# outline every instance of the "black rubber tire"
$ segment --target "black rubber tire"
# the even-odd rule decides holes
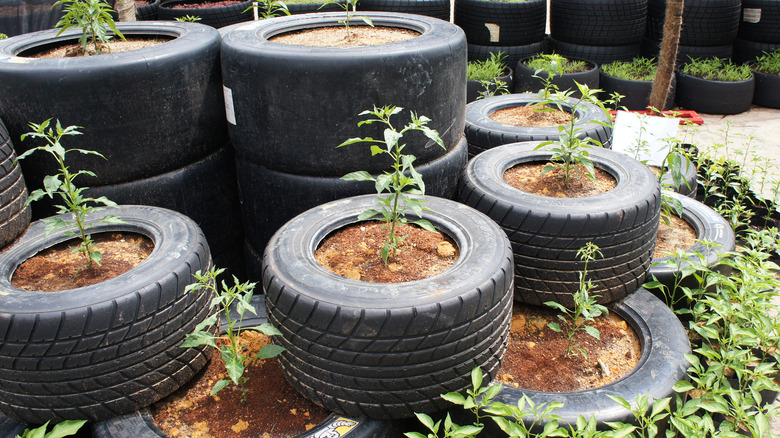
[[[771,44],[780,44],[780,1],[776,0],[742,0],[741,5],[742,10],[737,37],[740,39]]]
[[[545,36],[546,16],[546,2],[542,0],[532,0],[520,2],[502,2],[479,0],[455,0],[454,9],[454,23],[463,29],[470,44],[489,46],[520,46],[532,44],[544,40]]]
[[[639,43],[645,31],[645,22],[647,14],[647,0],[550,0],[550,35],[558,41],[587,46],[609,46],[618,42],[625,45],[633,45]]]
[[[174,8],[174,6],[203,2],[210,0],[166,0],[160,2],[157,14],[157,20],[172,21],[187,16],[195,16],[200,17],[199,23],[216,28],[218,28],[252,20],[253,16],[252,10],[247,10],[252,4],[251,0],[223,6],[200,8]]]
[[[561,75],[557,75],[553,78],[552,82],[557,85],[560,91],[564,91],[570,89],[576,91],[572,96],[577,97],[579,93],[574,82],[587,85],[591,89],[599,88],[599,71],[596,65],[587,60],[588,66],[586,71],[574,73],[568,73]],[[519,60],[515,67],[515,93],[524,93],[528,92],[535,93],[543,87],[541,79],[533,77],[536,72],[528,67],[526,63],[530,58]],[[540,72],[538,76],[545,77],[548,75],[546,72]]]
[[[32,224],[19,241],[0,254],[0,302],[4,310],[0,316],[0,378],[4,383],[0,391],[0,411],[12,419],[38,425],[50,420],[83,419],[98,421],[138,410],[169,394],[190,379],[208,360],[201,349],[183,349],[178,347],[186,335],[208,314],[210,295],[204,292],[183,293],[196,270],[207,270],[211,264],[208,245],[202,232],[192,220],[174,211],[145,206],[123,206],[116,209],[107,209],[95,215],[118,214],[126,224],[98,224],[91,228],[91,232],[124,231],[144,234],[155,242],[155,249],[143,262],[124,274],[96,285],[61,291],[43,293],[20,290],[10,284],[11,275],[20,263],[43,249],[70,239],[60,231],[44,237],[44,224],[39,221]]]
[[[688,336],[675,314],[660,300],[644,289],[639,289],[625,298],[610,305],[609,311],[622,317],[636,333],[642,345],[642,354],[636,367],[626,376],[598,388],[575,392],[540,392],[504,385],[495,400],[515,407],[524,395],[529,397],[536,406],[553,402],[563,402],[563,407],[552,412],[559,417],[558,424],[567,429],[574,426],[580,414],[588,419],[595,415],[598,430],[612,430],[605,422],[618,422],[633,423],[635,419],[632,413],[624,409],[611,399],[608,395],[619,395],[635,406],[636,397],[649,395],[651,400],[674,396],[673,386],[679,381],[686,380],[689,364],[684,355],[691,352]],[[486,436],[504,436],[493,423],[488,421]],[[539,430],[545,425],[543,421]]]
[[[776,75],[771,75],[759,72],[753,71],[753,74],[755,78],[755,88],[753,102],[756,105],[772,108],[780,109],[780,76]]]
[[[336,275],[320,267],[314,258],[314,248],[328,233],[356,221],[357,215],[377,201],[373,194],[328,203],[299,215],[276,233],[267,247],[263,260],[263,284],[270,321],[284,332],[294,333],[281,337],[280,344],[294,351],[304,351],[319,361],[316,370],[298,369],[304,359],[285,351],[278,358],[290,383],[314,402],[337,412],[374,418],[410,418],[417,412],[431,413],[449,406],[440,395],[469,388],[471,368],[479,365],[488,372],[495,372],[505,349],[511,314],[512,292],[512,260],[509,242],[501,229],[484,214],[450,200],[426,196],[424,217],[454,240],[460,251],[459,261],[442,273],[417,281],[387,284],[356,281]],[[364,392],[361,385],[370,383],[372,389]],[[349,374],[338,373],[349,368]]]
[[[682,156],[682,165],[681,169],[683,177],[679,184],[675,184],[671,175],[672,174],[667,173],[661,178],[662,189],[666,188],[687,197],[691,198],[695,198],[698,185],[697,176],[697,167],[691,160],[684,156]]]
[[[496,96],[473,102],[466,106],[466,122],[465,133],[470,155],[475,155],[489,149],[505,144],[526,141],[536,141],[557,140],[560,134],[557,126],[551,127],[522,127],[503,124],[491,119],[490,115],[503,108],[526,105],[528,103],[541,101],[536,94],[511,94],[513,95]],[[596,122],[609,123],[609,115],[595,105],[587,103],[580,103],[575,99],[571,97],[569,111],[575,105],[579,105],[576,115],[575,126],[579,129],[578,136],[582,138],[591,138],[597,140],[603,144],[610,144],[612,129]]]
[[[269,169],[301,175],[338,176],[360,169],[373,173],[382,172],[390,166],[389,157],[372,157],[368,147],[357,145],[336,149],[339,144],[351,137],[382,138],[383,127],[377,124],[358,127],[356,123],[366,118],[357,115],[373,106],[395,105],[431,118],[428,127],[438,131],[448,150],[456,146],[462,134],[465,115],[466,39],[461,29],[447,22],[419,15],[373,12],[366,14],[376,26],[391,26],[416,30],[422,35],[406,41],[365,47],[345,48],[307,47],[269,42],[268,38],[285,31],[334,25],[343,18],[343,13],[325,13],[298,15],[258,21],[232,28],[223,36],[222,57],[224,86],[230,91],[236,123],[229,126],[232,142],[237,153]],[[404,153],[415,155],[418,163],[426,163],[443,155],[445,151],[420,133],[411,133],[404,140],[407,146]],[[403,126],[408,119],[408,110],[393,119],[394,126]],[[330,101],[338,101],[340,105],[322,105]]]
[[[320,3],[304,3],[296,4],[288,2],[285,2],[286,5],[290,14],[300,14],[322,12],[344,11],[338,4],[329,3],[330,4]],[[338,0],[339,4],[344,4],[345,0]]]
[[[676,74],[676,89],[675,100],[677,105],[683,108],[709,114],[738,114],[749,110],[753,102],[755,83],[755,78],[753,77],[746,81],[728,82],[705,80],[685,74],[678,70]]]
[[[750,63],[755,61],[758,57],[762,56],[767,52],[773,52],[780,49],[780,43],[770,43],[756,42],[737,38],[733,45],[733,53],[732,60],[736,63]]]
[[[31,221],[31,208],[26,204],[28,193],[25,181],[20,167],[16,160],[13,144],[3,123],[0,119],[0,249],[4,248],[24,232]]]
[[[545,52],[547,44],[545,39],[531,44],[516,46],[485,46],[473,44],[468,44],[468,61],[478,60],[483,61],[490,58],[491,54],[501,52],[506,55],[506,62],[509,67],[514,68],[520,59],[531,57]]]
[[[83,135],[63,141],[65,146],[101,152],[106,159],[92,155],[68,154],[68,165],[73,169],[87,169],[97,173],[97,178],[88,178],[88,185],[108,185],[145,178],[180,168],[205,157],[228,142],[219,68],[220,34],[215,29],[198,23],[170,22],[117,23],[117,28],[128,37],[139,36],[169,37],[174,39],[152,47],[97,56],[50,59],[22,58],[27,62],[18,62],[20,55],[28,54],[52,43],[75,40],[81,32],[69,31],[58,37],[56,29],[28,34],[0,41],[0,114],[13,140],[29,131],[28,122],[39,123],[51,117],[58,117],[63,126],[74,125],[84,126]],[[41,187],[44,176],[57,173],[54,160],[33,158],[20,163],[30,190]],[[17,154],[42,144],[34,139],[15,143]]]
[[[639,42],[629,44],[615,45],[587,45],[576,43],[571,43],[558,40],[551,37],[548,38],[549,50],[568,58],[583,59],[598,65],[604,64],[616,61],[629,61],[638,56],[640,52],[641,43]],[[623,42],[622,40],[616,39],[615,41]]]
[[[473,102],[479,98],[481,93],[485,89],[483,85],[477,80],[467,79],[467,103]],[[512,69],[508,68],[504,75],[495,79],[505,83],[508,90],[513,90],[513,76]],[[489,88],[495,92],[495,86],[490,86]]]
[[[139,21],[152,21],[157,20],[157,16],[159,8],[160,0],[154,0],[154,2],[143,6],[137,7],[136,12],[136,19]]]
[[[678,51],[676,61],[678,67],[689,62],[691,58],[711,58],[715,57],[729,60],[734,52],[734,44],[725,44],[727,45],[709,46],[678,45]],[[640,54],[644,57],[657,59],[660,52],[660,41],[644,38],[641,45]]]
[[[451,18],[450,13],[450,4],[449,0],[360,0],[360,10],[374,12],[383,12],[412,14],[432,17],[449,22]]]
[[[534,150],[539,141],[503,145],[489,150],[470,160],[460,179],[458,200],[485,213],[498,223],[507,234],[513,246],[515,262],[515,301],[541,306],[545,301],[556,301],[566,306],[573,306],[571,295],[577,290],[578,274],[584,267],[576,252],[589,241],[599,246],[603,256],[588,264],[588,276],[595,286],[593,294],[599,294],[598,302],[609,303],[622,298],[636,290],[643,282],[653,254],[660,211],[660,187],[654,173],[643,164],[621,153],[596,147],[589,150],[594,166],[612,174],[618,185],[607,193],[581,198],[553,198],[527,193],[512,187],[503,180],[503,172],[517,164],[548,160],[552,153],[547,148]]]
[[[732,44],[737,35],[740,23],[741,7],[741,0],[688,0],[685,5],[679,44],[689,46],[718,46]],[[661,41],[663,34],[663,26],[665,15],[665,0],[648,0],[648,12],[645,36],[656,41]]]
[[[18,436],[22,436],[23,432],[28,426],[24,423],[16,421],[2,415],[0,415],[0,438],[14,438]]]
[[[623,107],[630,111],[642,111],[646,110],[650,103],[649,98],[652,90],[653,82],[649,81],[628,80],[611,76],[600,70],[599,86],[603,91],[604,99],[613,93],[620,93],[623,97],[616,106]],[[667,99],[662,110],[668,110],[674,106],[675,94],[675,85],[673,80]]]
[[[735,234],[729,223],[714,210],[693,198],[665,190],[664,194],[680,201],[683,208],[683,220],[693,228],[697,236],[697,242],[688,251],[690,260],[696,260],[698,265],[698,257],[695,252],[702,255],[707,266],[715,269],[725,275],[731,273],[731,268],[726,265],[716,264],[725,253],[735,250]],[[669,288],[673,289],[675,281],[681,270],[690,265],[683,261],[681,266],[667,266],[667,262],[672,258],[668,256],[654,258],[648,274],[648,280],[655,279]],[[681,286],[686,287],[699,288],[700,286],[695,279],[689,277],[681,281]],[[701,241],[713,242],[717,247],[707,247]]]
[[[289,220],[301,213],[320,204],[351,196],[376,193],[374,184],[370,182],[345,181],[337,177],[318,177],[290,174],[267,169],[243,157],[239,157],[236,165],[246,237],[251,247],[256,253],[261,254],[272,235]],[[465,166],[468,158],[466,141],[462,138],[457,147],[439,159],[414,167],[422,176],[426,186],[425,195],[454,199],[458,175]],[[247,262],[248,277],[253,280],[258,280],[262,273],[252,269],[253,262]]]

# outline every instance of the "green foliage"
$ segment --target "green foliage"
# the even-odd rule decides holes
[[[40,124],[30,123],[31,132],[22,135],[20,140],[24,141],[27,137],[44,139],[47,145],[30,149],[18,156],[17,160],[24,159],[37,151],[48,152],[56,160],[59,170],[58,174],[44,176],[43,189],[38,189],[30,193],[27,204],[47,196],[52,199],[56,195],[60,197],[64,204],[56,206],[59,214],[70,213],[70,220],[59,217],[51,217],[42,219],[46,226],[44,231],[47,236],[56,230],[65,229],[65,235],[79,237],[81,244],[72,251],[78,251],[86,261],[85,268],[89,269],[93,263],[101,264],[102,254],[94,249],[92,238],[87,229],[98,223],[124,223],[121,219],[114,215],[107,215],[97,221],[90,221],[88,215],[103,210],[103,207],[116,207],[116,203],[103,196],[98,198],[85,197],[81,194],[88,187],[77,187],[73,181],[81,175],[96,176],[92,171],[83,170],[73,173],[65,163],[67,153],[74,152],[105,158],[98,152],[76,148],[66,149],[60,144],[63,136],[81,135],[79,126],[70,126],[63,128],[58,119],[53,129],[50,125],[51,118]]]
[[[775,75],[780,75],[780,49],[770,52],[763,52],[762,56],[757,57],[755,61],[750,65],[754,70],[764,74]]]
[[[596,255],[601,255],[598,246],[589,241],[585,246],[579,249],[577,254],[584,263],[583,270],[579,272],[579,284],[578,291],[573,294],[574,308],[570,309],[557,302],[551,301],[543,303],[561,312],[557,318],[563,323],[563,327],[555,322],[547,324],[549,328],[558,333],[564,333],[567,338],[567,346],[564,352],[565,357],[580,355],[587,357],[585,350],[575,342],[575,336],[580,330],[599,340],[600,332],[594,327],[587,325],[603,314],[608,314],[608,309],[602,305],[596,303],[598,295],[590,296],[590,292],[594,286],[587,277],[587,266],[589,261],[595,259]]]
[[[256,9],[258,19],[267,19],[282,15],[290,15],[287,5],[283,1],[269,0],[262,0],[260,1],[253,1],[251,6],[247,8],[244,12],[248,11],[251,9]]]
[[[545,72],[549,74],[558,75],[569,73],[581,72],[587,70],[587,64],[585,61],[577,60],[572,60],[557,54],[541,54],[526,60],[526,65],[535,71],[537,75],[541,72]]]
[[[71,28],[81,28],[82,34],[79,39],[82,55],[98,55],[102,53],[104,48],[108,48],[107,44],[111,37],[107,32],[107,26],[116,35],[125,40],[124,35],[118,30],[110,13],[114,12],[104,0],[60,0],[53,5],[53,7],[62,5],[65,13],[55,26],[55,28],[60,28],[59,35]],[[92,51],[87,47],[92,44]]]
[[[731,60],[724,60],[720,58],[690,58],[690,61],[682,66],[682,72],[691,76],[704,79],[716,81],[743,81],[748,80],[752,77],[752,73],[748,65],[738,65],[731,62]]]
[[[619,79],[639,81],[652,81],[655,77],[657,66],[657,62],[652,59],[640,57],[635,58],[630,61],[616,61],[601,65],[601,69],[608,75]]]
[[[182,17],[176,17],[175,20],[181,22],[196,22],[201,20],[201,16],[194,16],[186,15]]]
[[[500,51],[496,53],[491,53],[489,58],[483,61],[470,61],[467,65],[467,79],[476,81],[491,80],[503,76],[507,70],[506,57],[504,53]]]
[[[9,37],[6,34],[2,33],[0,33],[0,39],[6,39]]]
[[[505,95],[510,93],[507,86],[507,83],[499,79],[496,78],[491,80],[483,80],[479,81],[482,88],[480,94],[477,98],[477,100],[495,96],[496,95]]]
[[[380,254],[386,265],[389,259],[394,256],[399,243],[407,236],[396,236],[395,229],[400,224],[413,223],[429,231],[435,231],[433,225],[423,219],[408,222],[405,211],[410,210],[418,216],[422,217],[423,201],[412,195],[424,195],[425,188],[422,176],[413,168],[414,156],[402,153],[405,147],[401,140],[408,131],[419,131],[445,149],[444,143],[437,132],[426,126],[430,119],[411,112],[411,121],[399,131],[394,128],[390,120],[391,117],[401,112],[403,108],[392,106],[387,106],[380,108],[375,107],[372,111],[364,111],[358,115],[373,117],[359,122],[358,126],[380,123],[386,126],[381,140],[368,137],[362,138],[351,138],[336,147],[341,147],[357,143],[370,143],[372,156],[388,154],[393,162],[392,169],[376,177],[365,171],[352,172],[341,178],[348,181],[374,181],[378,197],[377,209],[366,210],[357,219],[362,220],[381,220],[388,232]],[[385,192],[389,192],[388,196],[381,196]]]
[[[193,332],[188,335],[180,347],[187,348],[207,345],[219,350],[229,378],[219,380],[212,389],[211,395],[215,394],[232,383],[242,390],[242,402],[245,402],[248,391],[245,386],[248,377],[243,376],[245,369],[255,361],[275,357],[286,349],[277,345],[266,345],[254,356],[247,356],[244,347],[239,344],[239,335],[241,330],[253,330],[269,336],[282,335],[270,322],[251,327],[240,327],[247,311],[256,315],[256,309],[250,304],[256,283],[249,282],[239,283],[237,278],[233,277],[233,286],[228,286],[223,280],[219,289],[217,279],[225,270],[213,268],[202,274],[199,269],[193,276],[198,281],[187,286],[185,292],[196,290],[208,289],[213,295],[210,305],[212,312],[210,316],[197,325]],[[218,332],[221,327],[225,330],[225,335],[218,336],[213,333]],[[235,306],[235,316],[230,306]],[[224,341],[220,347],[217,341]],[[220,323],[222,316],[225,323]]]
[[[358,18],[362,19],[369,26],[373,27],[373,22],[369,17],[365,16],[355,15],[356,7],[358,0],[347,0],[343,1],[333,0],[326,0],[320,8],[324,7],[326,5],[333,4],[338,6],[345,11],[345,19],[337,21],[340,24],[344,24],[346,31],[346,35],[345,39],[349,40],[351,36],[350,30],[349,29],[350,23],[353,19]]]
[[[55,425],[51,431],[47,431],[49,423],[48,421],[40,427],[33,429],[26,429],[21,436],[16,434],[16,438],[60,438],[75,435],[78,431],[88,420],[66,420]]]

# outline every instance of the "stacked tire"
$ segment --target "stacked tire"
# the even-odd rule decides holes
[[[31,220],[31,208],[26,204],[28,193],[24,178],[20,167],[16,160],[16,155],[8,131],[0,119],[0,250],[12,242],[25,231]]]
[[[780,49],[780,0],[742,0],[741,19],[739,23],[737,37],[734,42],[734,48],[733,61],[742,63],[752,61],[765,52],[770,52]]]
[[[261,278],[260,260],[269,238],[291,218],[317,205],[344,197],[376,192],[373,183],[340,180],[342,175],[362,169],[376,176],[389,168],[389,160],[382,156],[372,157],[369,147],[360,144],[337,148],[346,139],[356,137],[384,138],[380,124],[357,126],[365,117],[358,115],[372,106],[394,105],[406,109],[393,119],[394,126],[405,125],[411,110],[432,120],[427,126],[438,131],[446,147],[442,148],[419,133],[411,133],[403,139],[407,146],[403,153],[415,155],[414,167],[423,175],[427,194],[447,198],[454,197],[457,176],[467,160],[467,147],[462,136],[465,118],[466,62],[466,42],[464,34],[457,26],[428,16],[375,12],[367,14],[375,25],[408,28],[421,32],[418,37],[397,43],[355,48],[304,47],[269,42],[271,36],[292,28],[300,29],[336,23],[343,18],[343,13],[324,13],[290,16],[243,25],[226,32],[223,39],[222,64],[228,107],[229,130],[236,152],[237,176],[245,225],[249,278]],[[336,105],[322,105],[322,102],[340,102]]]
[[[468,44],[468,56],[470,61],[488,59],[491,53],[503,52],[506,56],[507,65],[512,68],[521,59],[545,52],[546,1],[542,0],[532,0],[520,2],[509,2],[474,0],[456,0],[454,7],[454,23],[464,30]]]
[[[569,58],[583,59],[599,64],[617,61],[629,61],[639,55],[641,41],[644,31],[647,12],[647,0],[563,0],[550,0],[550,27],[549,50]]]
[[[450,4],[449,0],[360,0],[360,11],[387,12],[422,15],[437,18],[446,21],[450,21]]]
[[[192,7],[192,3],[200,3],[196,0],[167,0],[159,3],[157,14],[157,19],[162,20],[175,20],[183,18],[187,16],[196,16],[200,18],[198,22],[215,28],[219,28],[242,22],[253,20],[253,14],[251,10],[247,10],[253,3],[248,0],[243,2],[213,7]]]
[[[731,58],[739,26],[742,0],[686,0],[683,12],[682,23],[677,60],[678,64],[685,63],[691,58],[706,58],[710,57]],[[648,9],[645,36],[642,42],[642,56],[649,57],[658,57],[662,38],[666,4],[666,0],[648,0]]]

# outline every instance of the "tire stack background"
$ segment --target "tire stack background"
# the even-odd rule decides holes
[[[697,58],[717,57],[726,59],[732,56],[734,43],[739,26],[742,0],[686,0],[684,5],[682,26],[679,43],[677,60],[678,64],[686,63],[690,57]],[[645,37],[642,41],[642,56],[654,58],[658,56],[663,35],[663,28],[666,4],[665,0],[648,0],[648,10]]]
[[[546,0],[531,0],[523,2],[508,2],[473,0],[455,0],[454,23],[464,30],[468,44],[468,61],[489,59],[491,53],[503,52],[506,56],[507,66],[513,68],[520,59],[545,52],[546,46],[545,36],[546,16]]]
[[[616,61],[629,61],[639,55],[642,36],[644,31],[647,12],[647,0],[550,0],[550,26],[549,51],[571,58],[582,59],[601,64]]]
[[[0,249],[6,247],[25,231],[31,220],[31,207],[26,204],[28,193],[24,178],[21,169],[16,159],[13,143],[5,126],[0,119]]]
[[[750,62],[765,52],[770,52],[780,49],[780,0],[742,0],[741,17],[737,37],[734,42],[733,60],[739,63]]]

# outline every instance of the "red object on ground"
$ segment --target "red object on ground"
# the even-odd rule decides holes
[[[703,124],[703,120],[696,111],[690,110],[671,110],[667,111],[662,111],[662,114],[665,115],[680,118],[680,124],[692,123],[693,124]],[[643,111],[628,111],[633,113],[649,115],[655,115],[655,112],[648,110]],[[610,111],[610,115],[614,118],[616,114],[616,111]]]

